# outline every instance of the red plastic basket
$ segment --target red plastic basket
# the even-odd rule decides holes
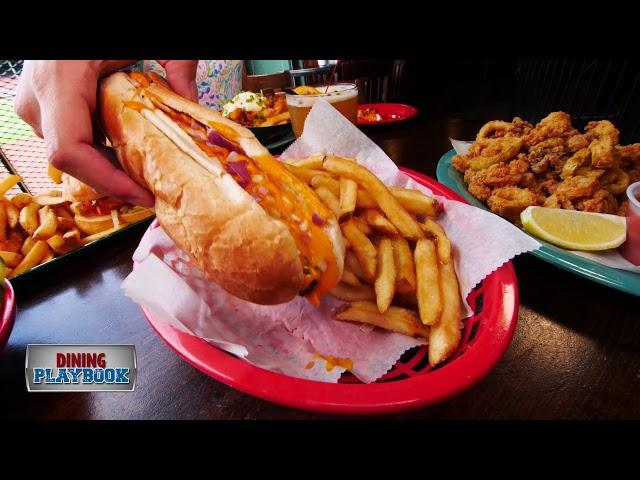
[[[4,292],[2,300],[2,304],[0,307],[0,350],[2,350],[8,340],[14,324],[16,313],[16,308],[15,295],[13,287],[9,281],[5,280],[4,285]]]
[[[516,326],[519,301],[516,277],[511,262],[507,262],[489,276],[469,294],[467,301],[475,313],[464,321],[460,346],[447,362],[435,368],[429,366],[426,345],[408,350],[388,373],[372,384],[363,384],[350,373],[343,374],[339,382],[335,384],[313,381],[291,377],[259,368],[213,346],[200,338],[177,331],[143,308],[144,314],[155,331],[183,359],[206,374],[241,391],[272,402],[296,408],[340,414],[381,414],[410,410],[434,404],[451,397],[479,382],[502,357],[510,342]],[[466,202],[454,192],[430,178],[403,168],[405,173],[437,194],[455,200]]]

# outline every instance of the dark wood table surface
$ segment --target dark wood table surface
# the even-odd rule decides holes
[[[32,280],[18,287],[18,312],[14,329],[5,350],[0,355],[0,418],[39,419],[327,419],[333,416],[285,408],[241,393],[203,374],[183,361],[153,332],[136,305],[122,294],[119,285],[131,270],[131,256],[142,234],[141,229]],[[489,375],[475,387],[437,406],[387,418],[418,419],[640,419],[640,299],[585,280],[526,254],[514,261],[519,283],[521,305],[516,333],[503,359]],[[25,346],[30,343],[134,343],[138,354],[138,386],[134,393],[28,393],[24,384]],[[434,177],[438,159],[450,148],[447,137],[472,138],[480,125],[453,118],[420,117],[410,122],[367,131],[395,162]]]

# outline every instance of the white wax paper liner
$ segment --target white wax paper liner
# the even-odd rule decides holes
[[[160,227],[146,232],[133,257],[136,267],[122,284],[126,295],[146,307],[162,320],[179,330],[193,334],[257,366],[296,377],[335,383],[345,369],[316,356],[350,359],[353,363],[352,373],[365,383],[372,382],[387,372],[407,349],[425,343],[421,340],[394,333],[333,320],[331,311],[342,302],[327,296],[318,310],[300,297],[278,306],[260,306],[234,298],[216,285],[203,279],[200,273],[176,247]],[[445,214],[438,220],[451,240],[463,298],[484,278],[514,256],[539,247],[538,243],[504,220],[489,213],[458,202],[438,197],[444,206]],[[320,101],[315,104],[306,121],[304,134],[283,155],[284,159],[301,158],[317,151],[355,158],[388,184],[418,189],[428,194],[432,193],[400,172],[384,152],[326,102]],[[472,314],[465,302],[463,317]]]

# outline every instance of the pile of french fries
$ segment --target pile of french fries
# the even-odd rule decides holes
[[[371,172],[351,159],[327,155],[318,154],[285,165],[293,174],[314,189],[318,196],[338,218],[347,250],[343,276],[331,295],[347,302],[335,314],[335,319],[370,324],[387,330],[427,339],[430,365],[435,365],[445,360],[457,349],[461,334],[461,302],[459,286],[453,263],[451,245],[443,229],[433,220],[442,213],[438,202],[420,191],[386,186]]]
[[[62,199],[62,192],[54,190],[43,194],[33,195],[22,192],[15,195],[9,199],[4,195],[20,181],[20,176],[10,175],[0,181],[0,258],[2,259],[3,277],[14,277],[36,266],[108,235],[125,226],[127,222],[117,210],[111,210],[111,221],[106,223],[81,216],[75,205]],[[126,217],[137,221],[154,213],[150,210],[133,207]]]

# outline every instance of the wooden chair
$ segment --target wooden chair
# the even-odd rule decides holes
[[[307,85],[322,85],[328,83],[329,79],[334,68],[334,65],[329,64],[321,67],[297,69],[289,71],[292,86]]]
[[[278,72],[279,73],[260,75],[245,75],[243,78],[243,89],[246,90],[256,92],[260,92],[281,90],[291,85],[291,78],[288,71]]]
[[[388,102],[394,100],[398,97],[401,83],[404,71],[404,61],[384,60],[346,60],[341,62],[339,69],[341,72],[340,81],[353,82],[358,85],[359,103],[369,103]]]

